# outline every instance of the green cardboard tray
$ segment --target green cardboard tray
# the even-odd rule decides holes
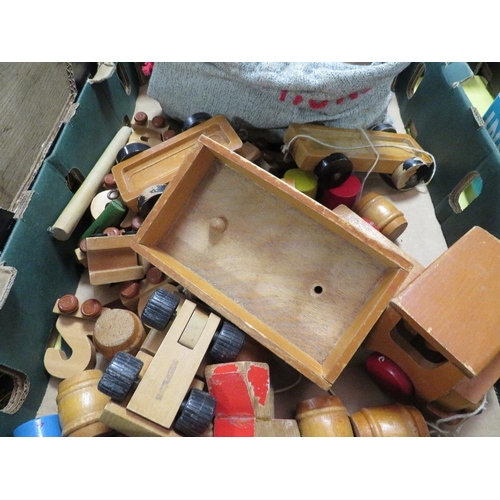
[[[87,222],[84,218],[68,241],[55,240],[47,231],[72,197],[72,193],[68,187],[66,177],[73,168],[77,168],[84,176],[88,174],[120,127],[125,124],[126,117],[132,119],[139,86],[133,63],[125,63],[106,80],[96,83],[86,82],[78,96],[76,112],[69,122],[63,126],[53,148],[45,159],[31,187],[31,199],[21,219],[17,220],[0,256],[0,261],[6,266],[17,270],[13,285],[0,311],[0,436],[12,436],[13,430],[21,424],[35,418],[50,377],[44,368],[43,357],[57,316],[51,311],[58,296],[76,291],[82,269],[76,261],[74,251],[78,244],[78,234],[82,233]],[[12,390],[14,380],[29,382],[28,393],[22,405],[15,412],[10,413],[12,405],[6,400],[17,395]],[[128,79],[127,85],[123,85],[124,70]]]
[[[500,154],[484,125],[482,118],[470,101],[461,83],[475,75],[467,62],[428,62],[423,63],[413,63],[397,77],[394,88],[404,125],[422,147],[434,155],[437,164],[436,173],[428,187],[435,211],[448,246],[455,242],[476,224],[500,238]],[[460,203],[460,195],[468,197],[469,203]]]

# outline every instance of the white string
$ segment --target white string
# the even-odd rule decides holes
[[[359,128],[364,135],[368,142],[368,145],[352,146],[343,146],[325,142],[306,134],[297,134],[289,141],[283,145],[281,149],[285,156],[285,161],[290,151],[290,146],[297,139],[302,138],[310,140],[325,147],[340,150],[355,150],[371,148],[374,152],[376,156],[375,161],[366,174],[362,184],[361,193],[364,187],[364,183],[375,167],[379,160],[380,156],[376,149],[388,147],[402,149],[409,152],[425,154],[430,157],[434,165],[431,176],[428,181],[422,184],[427,185],[432,181],[435,174],[437,164],[434,156],[430,153],[424,150],[415,147],[402,144],[379,143],[375,145],[370,139],[363,129]]]
[[[438,420],[434,423],[430,422],[426,422],[428,426],[440,436],[454,436],[459,433],[461,429],[467,420],[472,417],[482,412],[486,408],[487,404],[487,395],[486,393],[480,405],[477,409],[470,413],[465,413],[453,415],[448,417],[442,418]],[[458,421],[456,420],[463,420],[454,430],[447,430],[442,428],[441,426],[450,422]]]

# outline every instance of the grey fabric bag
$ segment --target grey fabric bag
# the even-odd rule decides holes
[[[190,115],[199,112],[225,116],[237,131],[245,131],[249,140],[262,137],[279,142],[290,123],[306,123],[317,122],[329,126],[347,128],[367,128],[377,123],[392,121],[388,113],[388,106],[392,97],[391,85],[394,79],[410,63],[402,62],[386,62],[363,64],[336,62],[234,62],[224,63],[196,62],[156,62],[148,87],[148,95],[157,100],[166,115],[183,122]]]

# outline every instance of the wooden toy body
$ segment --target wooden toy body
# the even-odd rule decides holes
[[[153,120],[148,118],[146,114],[146,119],[144,123],[138,123],[135,116],[131,123],[132,132],[128,143],[143,143],[153,147],[163,142],[163,133],[170,129],[170,125],[167,123],[163,123],[162,126],[155,126]]]
[[[117,236],[108,236],[90,237],[86,239],[87,247],[87,264],[90,284],[97,285],[116,283],[131,280],[142,279],[145,275],[145,271],[144,266],[139,263],[138,256],[135,251],[131,248],[131,242],[135,235],[119,235]]]
[[[132,245],[134,250],[219,313],[322,388],[328,389],[349,361],[396,291],[407,278],[413,266],[391,242],[381,243],[382,236],[372,228],[368,231],[349,222],[227,148],[203,136],[140,228]]]
[[[226,119],[222,116],[217,116],[191,128],[156,146],[114,166],[112,171],[122,199],[131,210],[138,213],[137,199],[145,189],[153,185],[169,183],[176,175],[183,161],[196,144],[197,140],[202,134],[210,137],[232,150],[239,150],[243,144],[239,137]]]
[[[174,420],[188,391],[194,387],[204,389],[203,372],[205,367],[204,358],[210,343],[221,321],[220,317],[199,307],[193,302],[186,299],[179,304],[175,317],[163,332],[152,328],[147,335],[136,356],[143,364],[136,387],[132,389],[123,402],[119,403],[112,401],[107,405],[101,420],[114,429],[126,435],[137,436],[179,436],[172,428]]]
[[[500,377],[500,332],[498,328],[498,311],[500,307],[500,284],[497,278],[500,268],[500,241],[481,228],[475,227],[468,232],[390,301],[389,306],[366,339],[365,346],[390,358],[407,374],[414,384],[416,397],[424,404],[430,403],[447,411],[455,412],[477,406],[484,395]]]
[[[290,152],[298,166],[307,171],[313,170],[321,160],[333,153],[343,153],[350,159],[353,165],[353,170],[359,172],[368,172],[374,163],[376,156],[369,142],[361,130],[335,128],[312,124],[291,124],[285,132],[284,139],[285,144],[292,140],[295,136],[303,134],[334,146],[327,147],[307,138],[299,138],[293,141],[290,147]],[[420,157],[429,165],[433,163],[430,156],[421,152],[422,148],[410,135],[406,134],[365,130],[364,132],[375,147],[379,156],[378,162],[373,172],[392,174],[403,162],[412,157]],[[360,150],[359,146],[367,146]],[[401,146],[411,149],[402,149]]]
[[[189,300],[185,300],[182,304],[164,339],[146,370],[127,405],[128,409],[166,428],[170,428],[188,391],[205,354],[221,320],[219,316],[212,313],[208,314]]]

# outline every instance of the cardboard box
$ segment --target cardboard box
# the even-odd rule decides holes
[[[471,103],[462,84],[475,76],[470,64],[463,62],[444,63],[433,62],[429,63],[413,63],[397,77],[394,87],[404,125],[424,149],[434,155],[437,164],[435,176],[428,187],[437,217],[449,246],[477,224],[497,237],[500,237],[500,206],[498,202],[498,194],[500,187],[500,153],[487,129],[483,117]]]
[[[65,241],[56,241],[47,230],[53,224],[73,195],[68,186],[73,180],[87,175],[118,130],[128,119],[132,119],[138,88],[137,76],[133,64],[103,65],[95,76],[84,83],[78,96],[71,67],[63,63],[53,63],[54,68],[27,63],[27,78],[32,94],[16,104],[24,123],[15,125],[21,131],[21,126],[35,128],[46,114],[52,115],[52,122],[48,121],[44,132],[35,139],[30,135],[21,146],[34,148],[36,154],[23,160],[27,167],[25,175],[19,176],[20,182],[18,189],[12,188],[10,197],[2,204],[4,219],[3,247],[0,260],[0,336],[0,436],[10,436],[17,426],[35,417],[50,378],[43,365],[44,354],[56,316],[51,312],[56,299],[66,293],[72,293],[76,290],[82,270],[74,257],[78,237],[91,219],[83,218],[73,237]],[[52,75],[53,83],[46,86],[49,90],[57,83],[60,87],[69,89],[55,106],[37,84],[36,69],[43,69],[48,80]],[[11,85],[18,85],[23,64],[15,63],[15,69],[10,67]],[[3,175],[12,176],[16,168],[13,163]],[[19,108],[26,103],[29,109]],[[9,68],[4,67],[4,75]]]

